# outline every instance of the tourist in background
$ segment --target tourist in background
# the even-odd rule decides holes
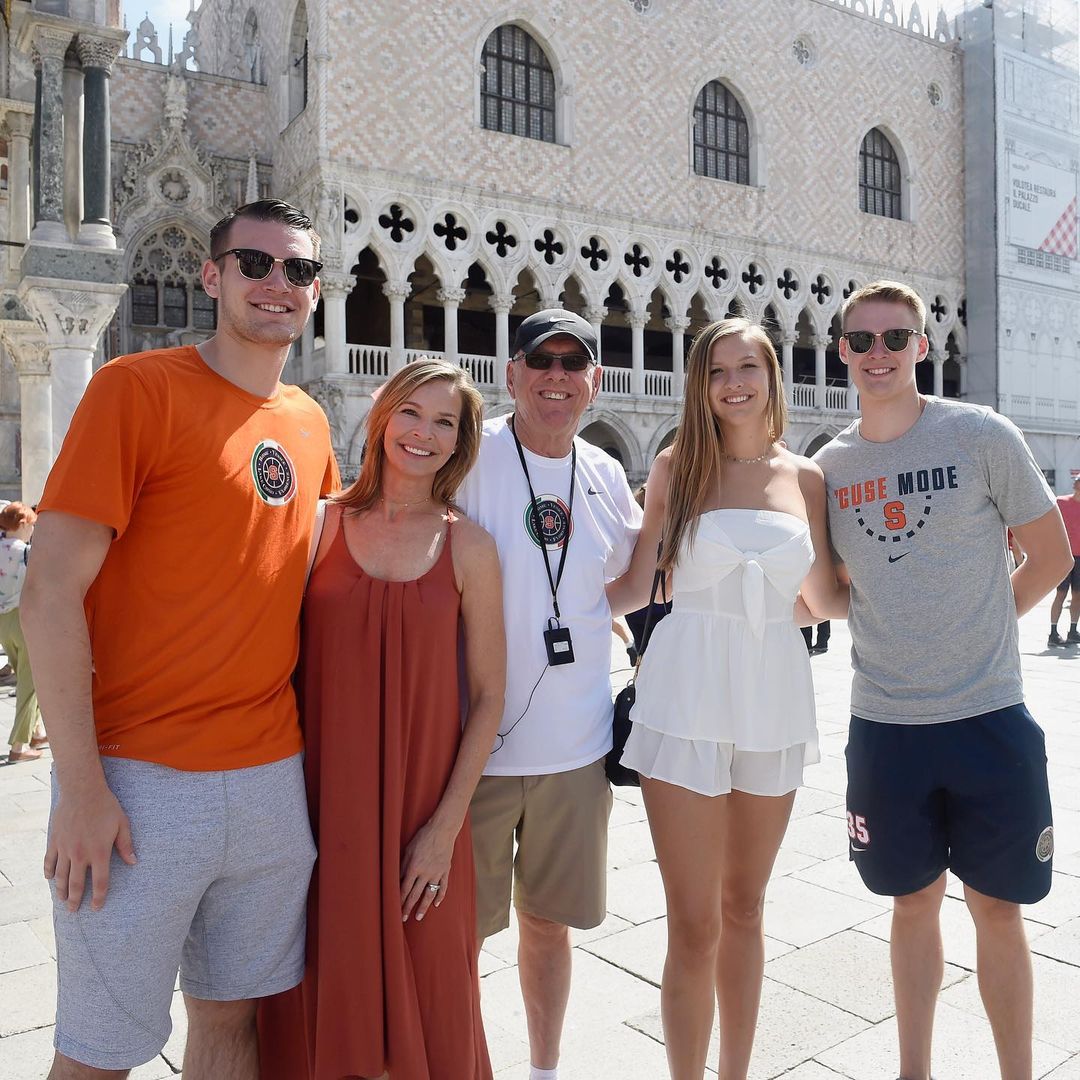
[[[15,720],[9,737],[9,763],[39,759],[47,742],[41,723],[31,666],[21,626],[19,603],[30,551],[30,543],[37,517],[33,509],[20,502],[10,502],[0,510],[0,607],[0,642],[16,680]]]

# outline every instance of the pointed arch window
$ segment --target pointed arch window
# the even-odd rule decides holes
[[[216,325],[216,302],[202,291],[200,276],[201,267],[207,256],[206,246],[177,225],[170,225],[152,232],[143,240],[133,259],[129,293],[131,306],[131,324],[135,327],[203,330],[212,331]]]
[[[307,10],[304,0],[300,0],[295,12],[292,25],[288,55],[288,120],[290,121],[306,108],[308,101],[309,51]]]
[[[697,97],[694,109],[694,143],[693,148],[694,172],[703,176],[748,185],[750,181],[750,148],[749,127],[744,110],[731,90],[719,80],[713,80],[704,86]]]
[[[538,42],[522,27],[510,23],[496,28],[489,36],[482,51],[481,97],[481,120],[484,128],[553,143],[556,139],[556,88],[554,71],[547,55]]]
[[[887,136],[877,127],[867,133],[862,142],[859,153],[859,203],[861,211],[879,216],[902,219],[902,190],[901,169],[897,153]]]

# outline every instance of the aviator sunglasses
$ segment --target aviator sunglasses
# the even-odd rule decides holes
[[[534,370],[549,370],[555,360],[559,360],[565,372],[583,372],[594,362],[592,358],[585,354],[553,354],[545,352],[533,352],[524,355],[524,360],[527,367]]]
[[[841,335],[847,342],[850,350],[856,354],[864,354],[869,352],[873,347],[875,339],[880,337],[886,349],[891,352],[901,352],[906,348],[912,335],[922,336],[920,332],[909,328],[896,328],[886,330],[879,334],[868,331],[850,331]]]
[[[287,281],[293,286],[302,288],[310,286],[323,266],[321,262],[313,259],[294,257],[280,259],[258,249],[238,248],[227,250],[214,257],[215,260],[231,255],[235,256],[238,269],[242,276],[251,280],[263,280],[272,272],[274,265],[281,262]]]

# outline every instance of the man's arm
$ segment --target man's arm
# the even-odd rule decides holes
[[[1013,535],[1027,557],[1011,576],[1016,608],[1018,618],[1029,611],[1067,576],[1073,567],[1071,549],[1059,508],[1055,507],[1026,525],[1012,526]]]
[[[45,877],[54,880],[58,898],[75,912],[83,899],[87,869],[91,872],[93,910],[101,909],[107,894],[112,847],[131,865],[135,860],[127,818],[107,785],[100,762],[92,708],[91,683],[92,659],[83,599],[97,575],[112,542],[113,530],[106,525],[56,511],[44,511],[36,525],[32,556],[20,601],[21,621],[33,664],[41,711],[49,732],[60,796],[53,818],[45,863]]]

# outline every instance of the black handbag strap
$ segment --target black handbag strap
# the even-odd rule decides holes
[[[655,600],[658,587],[660,588],[663,606],[667,607],[668,601],[666,591],[666,572],[658,567],[655,573],[650,591],[646,619],[642,630],[641,647],[639,651],[632,681],[636,681],[644,653],[649,641],[654,620],[654,614]],[[662,542],[658,547],[658,559],[660,552]]]

